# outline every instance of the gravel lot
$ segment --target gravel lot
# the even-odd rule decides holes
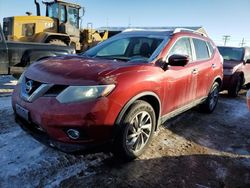
[[[165,123],[156,134],[150,147],[139,159],[129,163],[121,163],[114,159],[109,152],[82,153],[75,155],[66,154],[42,144],[21,129],[14,121],[13,113],[10,102],[10,97],[0,97],[0,187],[20,187],[20,185],[27,187],[74,187],[78,186],[85,187],[192,187],[204,188],[209,187],[213,188],[220,187],[250,187],[250,113],[247,108],[245,98],[245,91],[242,91],[241,97],[234,99],[228,98],[225,94],[221,94],[219,103],[213,114],[203,114],[194,109],[187,112]]]

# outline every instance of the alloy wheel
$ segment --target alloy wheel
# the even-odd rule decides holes
[[[210,99],[209,103],[210,109],[212,109],[216,106],[218,99],[219,95],[219,91],[218,87],[215,87],[211,93],[210,95]]]
[[[137,113],[134,117],[130,122],[129,128],[127,129],[126,140],[126,145],[129,150],[133,152],[138,152],[144,148],[144,147],[147,143],[150,137],[152,129],[153,124],[152,123],[152,119],[149,113],[145,111],[140,111],[142,112]]]

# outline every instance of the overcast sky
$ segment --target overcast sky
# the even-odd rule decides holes
[[[94,27],[111,26],[127,26],[129,25],[134,26],[203,26],[207,31],[209,35],[217,44],[223,44],[222,37],[224,35],[231,35],[231,38],[228,44],[231,45],[238,46],[243,37],[250,47],[250,18],[249,14],[250,4],[250,0],[122,0],[70,0],[71,2],[75,2],[85,7],[86,12],[82,22],[82,26],[85,27],[88,22],[92,22]],[[26,11],[35,12],[34,0],[10,0],[6,1],[0,0],[0,19],[2,23],[2,17],[7,17],[17,15],[24,15]],[[43,16],[45,13],[44,6],[41,4]]]

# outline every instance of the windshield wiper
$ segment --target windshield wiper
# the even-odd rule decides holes
[[[97,58],[105,59],[112,60],[116,60],[125,61],[125,62],[129,60],[127,57],[112,56],[94,56]]]
[[[241,60],[231,59],[226,59],[229,61],[239,61]]]

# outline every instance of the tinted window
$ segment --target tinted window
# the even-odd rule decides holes
[[[193,39],[193,41],[196,53],[196,58],[197,60],[201,60],[210,58],[209,53],[206,42],[202,40],[197,39]]]
[[[240,48],[226,47],[218,47],[220,53],[223,57],[224,60],[237,61],[241,61],[243,58],[244,52],[244,48]]]
[[[183,38],[179,40],[178,40],[170,51],[168,56],[170,56],[174,54],[184,55],[188,55],[192,61],[192,55],[190,42],[189,38]]]

